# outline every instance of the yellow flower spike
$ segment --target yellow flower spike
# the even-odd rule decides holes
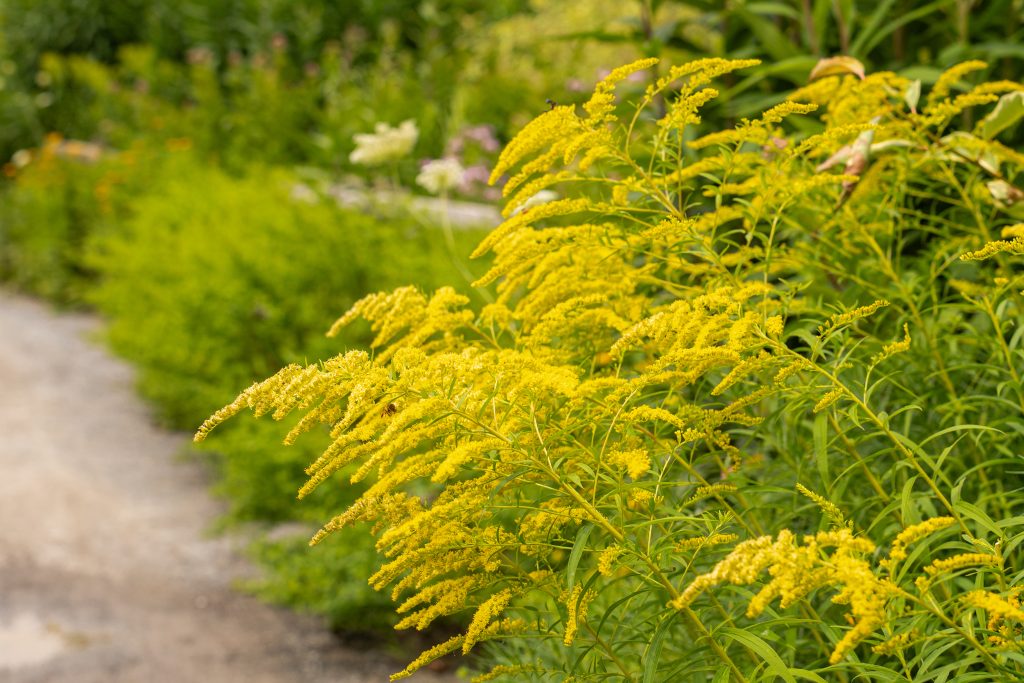
[[[872,357],[871,361],[871,365],[876,365],[880,363],[894,355],[908,351],[911,345],[912,341],[909,331],[909,326],[905,323],[903,327],[904,333],[903,339],[888,344],[883,347],[882,351]]]
[[[735,542],[739,537],[735,534],[730,534],[717,533],[709,536],[699,536],[683,539],[675,544],[674,549],[678,552],[682,552],[710,546],[721,545]]]
[[[983,609],[990,617],[1003,621],[1009,621],[1024,622],[1024,611],[1019,606],[1015,606],[1007,599],[994,593],[981,590],[975,590],[967,593],[960,598],[962,603],[968,606]]]
[[[818,328],[819,338],[825,338],[841,327],[852,323],[871,315],[881,308],[889,306],[889,302],[884,300],[877,300],[871,304],[859,307],[843,313],[831,316],[827,322]]]
[[[764,330],[770,337],[778,339],[782,336],[784,328],[783,316],[779,315],[768,317],[764,324]]]
[[[917,541],[941,530],[953,526],[956,522],[953,517],[944,516],[932,518],[905,528],[897,536],[894,540],[888,558],[880,562],[882,566],[892,569],[896,563],[906,559],[908,546]]]
[[[998,565],[1001,561],[997,556],[984,553],[964,553],[947,558],[934,560],[930,565],[924,567],[925,573],[932,577],[951,572],[968,567],[989,565],[990,566]]]
[[[819,413],[833,404],[844,395],[844,391],[839,388],[835,388],[826,393],[814,406],[812,412],[815,414]]]
[[[581,129],[581,123],[572,106],[555,106],[549,111],[543,113],[524,127],[502,151],[489,179],[489,183],[493,185],[504,174],[528,157],[541,150],[548,148],[557,141],[563,141],[579,133]]]
[[[916,629],[907,632],[896,634],[885,641],[872,647],[873,653],[893,656],[897,655],[911,645],[914,641],[920,637]]]
[[[587,611],[590,603],[597,595],[592,591],[583,592],[583,588],[580,584],[576,584],[566,597],[565,602],[567,613],[564,632],[563,643],[567,646],[572,645],[578,632],[579,624],[585,620]]]
[[[1015,255],[1019,255],[1024,254],[1024,236],[1015,236],[1009,240],[988,242],[982,249],[965,253],[960,256],[960,260],[968,261],[973,260],[983,260],[991,258],[1000,253],[1007,253]]]
[[[601,575],[607,577],[613,576],[616,562],[625,550],[621,546],[613,545],[604,549],[599,556],[598,565],[598,570]]]
[[[845,517],[840,509],[834,503],[797,482],[796,488],[800,493],[814,502],[825,514],[831,521],[834,526],[844,528],[853,525]]]
[[[592,125],[598,125],[608,120],[614,109],[614,95],[617,85],[636,72],[647,69],[659,63],[659,58],[647,58],[638,60],[612,70],[607,76],[598,83],[592,96],[583,106],[589,117],[588,122]]]
[[[492,623],[506,608],[514,595],[512,589],[504,589],[491,597],[478,608],[466,633],[465,639],[462,644],[462,654],[467,654],[485,632]]]
[[[1024,237],[1024,223],[1019,223],[1001,229],[1001,236],[1004,240],[1013,238]]]
[[[975,71],[986,69],[988,65],[984,62],[979,60],[970,60],[954,66],[942,73],[933,86],[928,96],[928,102],[930,106],[947,98],[950,93],[952,87],[958,83],[964,76]]]

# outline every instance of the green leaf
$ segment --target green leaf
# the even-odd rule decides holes
[[[745,6],[740,5],[733,8],[732,13],[749,28],[756,38],[762,49],[775,60],[781,60],[797,55],[796,49],[769,18],[757,15]]]
[[[730,679],[730,670],[725,667],[721,667],[716,674],[711,683],[729,683]]]
[[[858,31],[857,37],[852,41],[849,51],[850,55],[855,55],[864,56],[863,52],[863,48],[867,40],[871,37],[876,34],[885,21],[891,18],[891,8],[895,4],[895,0],[883,0],[877,7],[864,27]]]
[[[768,665],[767,672],[771,673],[789,683],[796,683],[796,679],[781,658],[773,648],[761,638],[747,631],[728,627],[720,629],[716,632],[743,645],[753,653],[757,655]]]
[[[910,524],[919,519],[913,500],[913,488],[918,476],[913,476],[906,481],[901,492],[900,501],[900,509],[901,517],[905,524]]]
[[[999,527],[986,513],[976,506],[963,500],[952,506],[961,516],[972,520],[987,531],[992,533],[997,539],[1001,539],[1005,536]]]
[[[576,571],[583,552],[586,546],[587,539],[594,529],[594,525],[589,522],[580,528],[578,532],[571,551],[566,569],[567,590],[571,591],[574,587]]]
[[[800,21],[800,12],[788,4],[777,2],[751,2],[746,5],[748,9],[758,14],[765,15],[784,16],[795,21]]]
[[[829,470],[828,454],[827,451],[828,433],[827,414],[823,413],[819,413],[815,418],[812,430],[813,440],[813,449],[821,481],[827,484],[831,481]]]
[[[1024,92],[1016,91],[1005,95],[1001,97],[992,111],[979,122],[976,128],[976,133],[985,139],[992,139],[1001,132],[1014,125],[1024,117]]]
[[[665,638],[669,632],[669,626],[679,612],[672,611],[662,620],[650,642],[645,649],[642,659],[644,663],[644,667],[642,683],[654,683],[657,672],[657,667],[660,654]]]

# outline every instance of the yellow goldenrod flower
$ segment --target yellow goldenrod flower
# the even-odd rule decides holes
[[[882,351],[872,357],[871,364],[876,365],[896,354],[908,351],[913,340],[910,337],[908,324],[905,323],[903,327],[904,333],[903,339],[898,341],[892,342],[884,346]]]
[[[810,490],[798,482],[795,487],[799,492],[814,502],[820,508],[836,527],[846,527],[851,526],[851,522],[847,521],[841,510],[832,502],[820,495]]]
[[[854,626],[839,641],[830,658],[831,663],[836,663],[859,643],[885,622],[886,607],[894,592],[891,584],[875,576],[869,563],[859,556],[872,552],[875,546],[868,540],[854,537],[850,530],[846,528],[805,537],[801,544],[792,533],[784,530],[773,540],[771,536],[764,536],[741,543],[708,573],[698,576],[671,605],[679,609],[687,608],[705,589],[723,583],[749,585],[757,581],[762,572],[769,571],[771,578],[748,605],[747,616],[758,616],[774,599],[779,599],[781,608],[790,605],[818,588],[831,587],[839,590],[832,602],[850,605]],[[833,549],[829,556],[824,551],[829,548]]]
[[[611,464],[619,466],[624,468],[632,480],[637,480],[649,471],[651,466],[651,462],[650,457],[646,449],[633,449],[626,451],[613,451],[608,454],[608,460]]]
[[[584,621],[590,603],[597,595],[592,591],[583,592],[583,587],[577,583],[565,598],[567,613],[565,624],[563,642],[567,646],[571,646],[577,635],[580,622]]]
[[[907,527],[900,532],[894,540],[888,558],[881,561],[881,565],[891,569],[897,562],[907,558],[907,547],[918,540],[955,524],[955,518],[945,516],[931,518],[922,522]]]
[[[609,117],[614,108],[614,93],[617,85],[634,73],[652,67],[660,61],[656,58],[647,58],[638,60],[626,65],[615,68],[603,79],[598,83],[592,96],[583,106],[593,124],[602,123]]]
[[[901,652],[911,645],[920,636],[916,629],[907,632],[896,634],[885,641],[872,647],[872,651],[877,654],[890,655],[895,655]]]
[[[952,87],[958,83],[966,74],[984,69],[988,66],[985,62],[978,60],[970,60],[954,66],[942,73],[933,86],[929,94],[928,99],[929,104],[936,103],[947,98],[950,93]]]
[[[984,553],[965,553],[946,558],[934,560],[930,565],[924,567],[924,571],[931,577],[969,567],[983,565],[994,565],[999,564],[1000,560],[997,556]]]
[[[840,327],[854,322],[867,317],[871,315],[881,308],[889,306],[889,302],[884,300],[877,300],[871,304],[859,307],[843,313],[831,316],[827,322],[818,328],[819,337],[824,338]]]
[[[681,552],[705,547],[726,544],[734,542],[739,538],[736,534],[727,534],[717,533],[709,536],[698,536],[684,539],[676,543],[674,547],[677,552]]]
[[[960,256],[960,260],[984,260],[992,257],[1000,253],[1008,253],[1016,255],[1024,254],[1024,236],[1015,236],[1013,239],[1001,241],[995,241],[987,243],[982,249],[965,253]]]
[[[467,631],[462,646],[462,653],[467,654],[485,633],[487,629],[498,616],[504,611],[514,594],[511,589],[503,589],[481,604],[477,610]]]
[[[812,412],[816,414],[824,410],[833,404],[845,394],[844,390],[840,388],[835,388],[826,393],[815,405]]]
[[[1019,605],[1015,605],[1008,599],[991,592],[980,590],[975,590],[967,593],[960,598],[965,605],[985,610],[991,619],[996,619],[1000,621],[1011,621],[1024,622],[1024,612]]]
[[[607,577],[611,577],[614,572],[615,563],[625,550],[620,546],[614,545],[606,548],[600,553],[598,561],[598,570],[601,575]]]

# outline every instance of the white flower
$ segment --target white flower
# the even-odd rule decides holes
[[[433,194],[438,194],[460,184],[466,171],[456,159],[446,158],[444,159],[432,160],[426,163],[417,177],[415,182]]]
[[[386,123],[377,123],[373,134],[356,134],[353,138],[357,148],[350,154],[349,159],[352,163],[366,165],[378,165],[388,162],[398,160],[409,155],[415,145],[418,138],[418,130],[413,120],[406,120],[395,128]]]
[[[23,168],[31,162],[32,158],[32,152],[25,149],[20,149],[14,153],[11,159],[12,164],[17,168]]]

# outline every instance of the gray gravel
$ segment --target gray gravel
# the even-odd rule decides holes
[[[146,408],[133,393],[131,370],[87,339],[99,326],[91,315],[53,313],[45,305],[0,290],[0,681],[13,683],[208,682],[316,682],[359,683],[384,680],[402,665],[377,652],[345,647],[316,619],[263,604],[230,588],[236,579],[252,575],[253,568],[239,556],[242,539],[206,533],[222,509],[209,495],[204,467],[177,457],[189,437],[154,428]],[[413,679],[424,682],[454,680],[427,672]]]

